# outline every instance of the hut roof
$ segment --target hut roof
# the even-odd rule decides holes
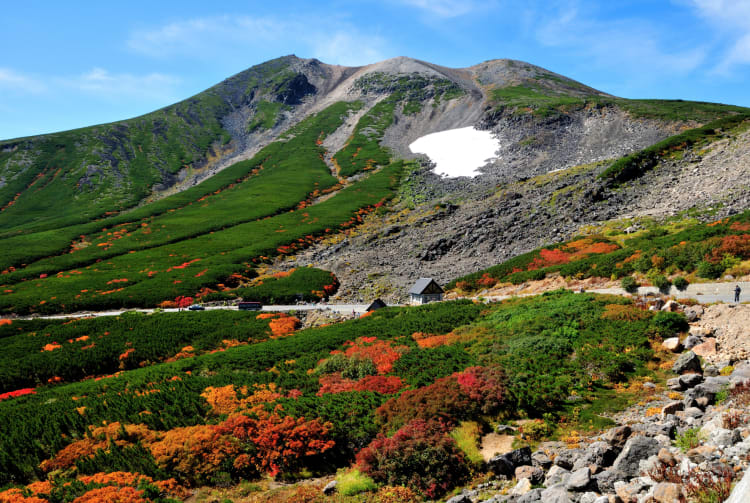
[[[438,288],[441,294],[444,290],[431,278],[419,278],[411,288],[408,293],[413,294],[419,295],[424,293],[431,285],[433,285]]]

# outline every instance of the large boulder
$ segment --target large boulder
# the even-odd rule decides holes
[[[583,449],[570,449],[559,452],[554,461],[554,464],[568,470],[572,469],[577,459],[579,459],[583,453]]]
[[[597,474],[593,477],[598,489],[599,493],[610,493],[614,492],[614,483],[622,478],[622,474],[611,468],[601,472]]]
[[[594,473],[598,472],[602,468],[610,466],[615,460],[621,449],[610,445],[606,442],[600,441],[591,444],[585,448],[583,452],[575,461],[573,465],[573,470],[578,470],[585,467],[589,467]]]
[[[689,350],[703,342],[703,337],[699,335],[695,334],[690,334],[683,342],[684,348]]]
[[[688,373],[681,375],[678,379],[680,384],[682,385],[683,389],[691,388],[703,382],[703,376],[698,373]]]
[[[544,483],[545,486],[549,487],[560,484],[566,484],[570,476],[570,471],[563,468],[557,465],[553,465],[547,473]]]
[[[698,355],[705,358],[716,354],[717,350],[716,338],[711,337],[706,339],[705,342],[695,346],[692,349],[693,352]]]
[[[701,373],[702,369],[699,357],[692,351],[687,351],[679,356],[672,369],[675,373],[680,374],[688,372],[694,372]]]
[[[546,470],[552,465],[552,461],[544,452],[540,451],[535,451],[532,455],[532,465],[539,467]]]
[[[540,484],[544,479],[544,470],[540,467],[528,465],[523,465],[515,468],[515,479],[520,480],[525,478],[535,485]]]
[[[633,437],[628,440],[620,454],[614,462],[612,468],[616,472],[622,474],[624,479],[639,476],[639,462],[653,455],[657,454],[660,448],[659,442],[653,438],[639,435]]]
[[[662,348],[668,351],[673,352],[679,352],[682,346],[679,337],[672,337],[664,340],[662,344]]]
[[[591,481],[591,470],[587,467],[575,471],[571,474],[567,481],[565,485],[568,490],[575,491],[584,491],[589,485]]]
[[[515,469],[520,466],[532,464],[531,451],[530,447],[523,447],[523,448],[512,451],[508,453],[495,456],[489,460],[488,464],[490,469],[497,475],[502,475],[510,478],[514,476]]]
[[[541,501],[545,503],[570,503],[571,500],[565,488],[561,486],[554,486],[544,490],[541,494]]]

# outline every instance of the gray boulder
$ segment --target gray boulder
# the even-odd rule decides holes
[[[447,500],[446,503],[472,503],[472,502],[471,498],[467,495],[463,494],[459,494],[459,495],[453,497]]]
[[[532,465],[539,467],[546,470],[552,465],[552,461],[544,452],[540,451],[535,451],[532,455]]]
[[[683,391],[685,388],[680,380],[681,379],[677,377],[675,378],[671,378],[666,381],[666,385],[670,390],[675,391]]]
[[[695,372],[702,373],[702,367],[699,358],[693,351],[687,351],[679,356],[672,368],[673,372],[680,374],[687,372]]]
[[[622,474],[611,468],[598,473],[593,478],[595,482],[600,493],[614,493],[614,483],[617,481],[622,479]]]
[[[566,484],[570,476],[570,471],[563,468],[557,465],[553,465],[547,473],[544,483],[545,486],[549,487],[560,484]]]
[[[565,485],[568,490],[577,491],[582,491],[586,489],[589,485],[591,481],[591,470],[587,467],[575,471],[571,474],[568,480]]]
[[[596,472],[600,468],[611,466],[619,453],[620,449],[609,444],[607,442],[599,441],[591,444],[585,448],[581,456],[576,459],[573,465],[573,470],[578,470],[585,467],[597,466]]]
[[[678,379],[680,383],[683,387],[683,389],[687,388],[691,388],[703,382],[703,375],[696,373],[690,373],[681,375]]]
[[[526,478],[534,485],[539,484],[544,480],[544,470],[540,467],[528,465],[523,465],[515,469],[515,479],[520,480]]]
[[[554,464],[563,468],[570,470],[574,465],[576,460],[581,457],[583,453],[582,449],[570,449],[559,452],[554,461]]]
[[[520,466],[532,464],[531,454],[531,450],[528,446],[505,454],[495,456],[489,460],[488,464],[490,469],[496,474],[505,476],[509,478],[513,477],[515,469]]]
[[[542,501],[542,496],[543,489],[539,488],[535,488],[537,489],[532,489],[527,493],[519,498],[516,503],[536,503]]]
[[[623,450],[614,462],[612,468],[616,472],[622,474],[624,479],[639,476],[639,463],[640,461],[658,453],[660,446],[658,442],[653,438],[639,435],[631,438],[627,442]]]
[[[703,337],[695,334],[690,334],[683,342],[683,347],[688,350],[703,343]]]
[[[571,500],[565,488],[561,486],[554,486],[544,490],[541,494],[541,500],[545,503],[570,503]]]

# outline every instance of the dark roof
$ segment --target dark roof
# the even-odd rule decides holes
[[[410,294],[414,294],[418,295],[423,293],[433,283],[442,293],[443,289],[431,278],[419,278],[411,288],[408,293]]]
[[[379,298],[375,300],[367,307],[366,311],[368,312],[387,307],[387,304]]]

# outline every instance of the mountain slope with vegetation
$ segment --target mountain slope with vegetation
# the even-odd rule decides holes
[[[1,310],[6,313],[58,312],[126,306],[153,306],[180,296],[201,297],[251,281],[259,264],[298,254],[299,250],[313,246],[312,260],[301,256],[300,266],[320,262],[345,281],[345,294],[368,285],[342,268],[342,262],[357,263],[360,274],[388,276],[384,290],[393,296],[416,276],[436,275],[442,280],[489,265],[497,238],[509,233],[482,225],[489,213],[501,215],[530,176],[586,163],[600,163],[590,170],[571,169],[582,179],[573,187],[545,194],[555,183],[533,186],[533,199],[574,195],[596,172],[600,189],[587,189],[576,205],[606,200],[605,192],[622,193],[621,185],[649,176],[667,153],[696,151],[742,129],[746,117],[741,108],[714,104],[616,98],[530,64],[499,59],[464,69],[452,69],[400,57],[360,68],[337,67],[289,56],[253,67],[188,100],[136,119],[69,132],[3,142],[0,163],[0,230]],[[484,168],[483,175],[473,180],[442,180],[426,171],[424,162],[402,164],[400,158],[414,158],[407,145],[425,133],[472,125],[491,129],[501,140],[502,156]],[[403,208],[418,225],[388,236],[384,243],[364,239],[361,258],[339,261],[338,253],[324,257],[330,243],[357,236],[353,228],[367,219],[382,228],[399,219]],[[561,234],[552,226],[512,232],[503,252],[525,251]],[[591,218],[572,207],[559,213],[569,224],[590,222]],[[392,255],[396,271],[381,271],[368,254]],[[428,236],[416,239],[423,250],[403,256],[409,232]],[[369,213],[396,197],[396,211]],[[441,209],[432,217],[434,205],[450,210],[447,229]],[[481,235],[466,234],[480,224]],[[611,159],[630,154],[604,169]]]

